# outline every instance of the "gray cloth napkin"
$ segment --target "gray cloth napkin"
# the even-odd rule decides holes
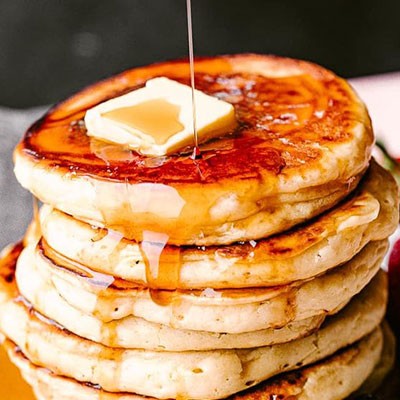
[[[13,170],[12,153],[14,148],[30,124],[43,114],[47,107],[41,107],[25,110],[15,110],[0,107],[0,249],[10,243],[17,241],[22,237],[27,226],[32,216],[32,196],[20,186],[14,176]]]

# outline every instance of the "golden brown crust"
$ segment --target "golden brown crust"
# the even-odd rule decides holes
[[[357,343],[312,366],[302,368],[296,371],[284,374],[266,381],[248,390],[229,397],[230,400],[293,400],[300,399],[304,400],[317,399],[323,392],[329,394],[323,398],[334,399],[342,399],[354,391],[360,386],[377,363],[382,345],[382,337],[380,329],[375,331]],[[36,366],[28,361],[21,352],[11,341],[7,340],[5,346],[12,361],[19,367],[25,378],[34,388],[40,399],[55,396],[62,400],[75,400],[78,395],[85,400],[103,399],[108,400],[137,400],[154,399],[150,397],[129,393],[112,393],[104,391],[99,386],[85,383],[80,383],[72,379],[55,375],[50,371]]]
[[[368,153],[372,140],[370,125],[347,83],[321,67],[306,62],[270,56],[248,55],[239,55],[198,59],[196,63],[196,85],[198,89],[234,104],[240,125],[231,135],[204,146],[202,159],[193,162],[190,151],[179,155],[175,154],[160,161],[161,166],[149,169],[148,158],[131,151],[114,149],[109,145],[100,145],[87,136],[82,119],[86,110],[103,101],[142,86],[147,79],[162,75],[188,84],[188,65],[186,61],[176,61],[130,70],[88,88],[50,110],[45,116],[30,128],[17,151],[40,163],[82,176],[88,175],[113,181],[146,182],[173,184],[187,184],[219,182],[224,179],[273,179],[277,175],[288,175],[292,172],[306,171],[321,160],[325,148],[350,142],[354,139],[353,128],[362,120],[366,128],[365,147]],[[273,77],[260,75],[264,71]]]

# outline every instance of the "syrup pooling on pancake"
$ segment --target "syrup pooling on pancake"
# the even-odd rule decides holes
[[[320,156],[319,146],[328,145],[333,141],[347,141],[351,135],[348,131],[356,121],[351,113],[349,96],[344,90],[341,81],[334,79],[318,80],[305,74],[286,78],[270,78],[242,73],[210,75],[198,73],[196,77],[196,87],[204,92],[234,104],[240,126],[231,134],[223,138],[226,150],[219,150],[219,139],[215,140],[215,151],[211,143],[202,149],[204,157],[198,162],[203,172],[203,179],[207,182],[215,182],[229,176],[242,176],[258,178],[257,169],[259,165],[273,173],[280,173],[282,169],[295,168]],[[71,115],[54,112],[34,125],[25,137],[23,144],[24,151],[30,156],[52,165],[67,169],[72,165],[77,174],[94,176],[122,182],[127,178],[130,183],[144,181],[168,184],[178,180],[182,182],[202,182],[191,156],[190,148],[185,152],[166,157],[166,162],[154,170],[149,170],[145,164],[145,157],[133,151],[126,159],[111,157],[107,160],[107,152],[98,157],[98,151],[93,152],[91,148],[91,139],[87,135],[82,119],[86,110],[94,104],[82,104],[82,110],[75,110]],[[169,76],[184,83],[188,83],[188,77],[176,76],[171,70]],[[135,86],[120,88],[121,92],[135,89]],[[97,101],[101,102],[112,96],[111,93]],[[282,149],[290,144],[290,154]],[[122,93],[112,93],[116,96]]]
[[[108,166],[113,162],[130,162],[133,158],[133,151],[125,146],[106,142],[91,138],[90,142],[90,146],[91,152],[104,161]]]

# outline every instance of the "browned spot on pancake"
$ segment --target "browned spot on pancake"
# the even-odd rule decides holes
[[[274,377],[251,388],[230,397],[231,400],[239,400],[243,399],[250,400],[296,400],[307,380],[307,376],[300,370],[289,373],[286,373],[280,376]]]
[[[196,87],[208,94],[229,102],[234,105],[239,123],[238,127],[223,138],[215,140],[205,147],[202,153],[203,157],[194,163],[189,150],[165,158],[161,164],[148,168],[148,158],[134,152],[125,160],[105,160],[91,151],[91,140],[86,134],[83,118],[86,110],[101,102],[142,86],[146,80],[158,76],[163,76],[189,84],[187,62],[171,62],[141,69],[132,70],[94,85],[51,110],[30,128],[19,148],[25,155],[51,168],[55,168],[78,175],[86,175],[118,181],[169,183],[178,182],[187,183],[220,181],[225,178],[248,179],[259,179],[269,175],[273,176],[294,168],[306,168],[318,161],[322,155],[319,146],[327,146],[352,140],[351,130],[358,121],[352,98],[344,82],[322,68],[304,64],[305,74],[283,78],[274,78],[248,73],[234,72],[235,57],[222,57],[214,59],[197,61]],[[296,63],[282,59],[282,63]],[[265,60],[276,60],[272,56]],[[224,146],[218,145],[222,139]]]
[[[18,258],[24,247],[22,242],[18,242],[20,243],[15,244],[5,256],[0,259],[0,278],[4,280],[6,283],[10,283],[14,282],[15,276],[14,278],[15,273],[16,263]]]

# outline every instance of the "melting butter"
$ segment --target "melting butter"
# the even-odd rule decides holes
[[[130,106],[116,109],[103,114],[104,117],[152,136],[156,144],[164,144],[171,137],[184,129],[184,127],[179,121],[179,113],[180,107],[168,102],[164,99],[156,99]]]
[[[104,141],[125,145],[145,155],[161,156],[172,153],[194,143],[192,97],[191,87],[175,81],[162,77],[149,80],[144,87],[119,97],[109,100],[87,111],[85,118],[88,135]],[[235,127],[236,123],[234,108],[231,104],[208,95],[195,89],[196,105],[196,118],[198,141],[202,142],[230,131]]]

